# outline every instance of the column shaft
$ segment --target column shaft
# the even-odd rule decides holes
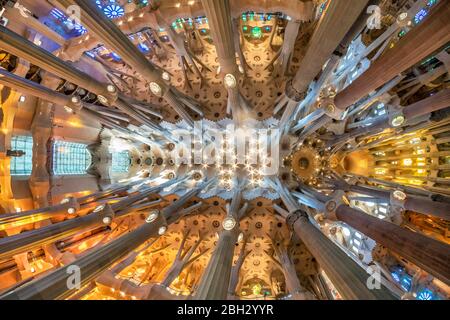
[[[425,236],[419,233],[408,230],[392,223],[387,222],[344,205],[340,205],[336,210],[336,217],[382,245],[395,252],[424,270],[433,275],[447,284],[450,284],[450,246],[444,243]]]
[[[306,214],[302,214],[293,224],[294,231],[305,244],[308,249],[317,260],[320,266],[325,272],[344,299],[366,299],[370,300],[381,299],[394,299],[391,293],[385,288],[370,290],[367,286],[367,282],[370,276],[355,262],[351,258],[314,226],[310,223]]]
[[[450,4],[448,0],[444,0],[433,7],[427,17],[417,26],[416,26],[401,39],[393,48],[389,49],[369,67],[369,69],[365,72],[346,88],[336,95],[334,102],[337,108],[343,110],[376,89],[392,79],[399,74],[436,51],[450,41],[450,8]]]

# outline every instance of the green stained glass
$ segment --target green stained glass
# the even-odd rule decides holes
[[[262,31],[260,27],[253,27],[251,31],[252,35],[252,37],[256,39],[260,39],[262,36]]]
[[[13,136],[11,142],[11,150],[19,151],[20,150],[25,152],[24,156],[18,157],[11,157],[10,170],[10,175],[30,175],[32,171],[32,160],[33,138],[30,136]]]

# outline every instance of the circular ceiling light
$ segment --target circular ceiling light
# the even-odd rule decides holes
[[[169,73],[167,72],[163,72],[162,74],[162,78],[166,81],[170,81],[171,78]]]
[[[401,126],[405,121],[405,117],[402,115],[398,115],[394,117],[391,122],[392,126],[397,127]]]
[[[152,210],[147,217],[146,220],[147,223],[150,223],[154,221],[158,218],[159,215],[159,211],[157,210]]]
[[[237,82],[235,76],[231,74],[226,74],[224,78],[224,81],[225,87],[231,89],[236,87]]]
[[[398,200],[400,201],[404,201],[405,200],[407,196],[406,195],[403,191],[397,190],[396,189],[393,193],[393,197]]]
[[[158,83],[154,82],[150,82],[150,89],[153,94],[157,96],[161,96],[162,94],[162,89],[160,85]]]
[[[158,230],[158,234],[161,235],[162,235],[167,231],[167,227],[165,226],[161,226]]]
[[[228,231],[232,230],[236,225],[236,221],[233,217],[229,216],[225,218],[222,223],[223,228]]]

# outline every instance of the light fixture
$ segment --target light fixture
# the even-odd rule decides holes
[[[151,223],[157,219],[159,215],[159,211],[157,210],[152,210],[147,217],[145,221],[148,223]]]
[[[398,115],[397,115],[392,119],[391,124],[394,127],[398,127],[402,125],[405,121],[405,119],[404,115],[400,115],[402,114]]]
[[[68,208],[67,212],[70,214],[74,214],[76,212],[75,208],[71,207],[72,208]]]
[[[158,234],[161,235],[162,235],[167,231],[167,227],[165,226],[161,226],[158,230]]]
[[[238,242],[241,242],[242,241],[244,237],[243,233],[240,233],[238,237]]]
[[[108,225],[112,222],[112,218],[109,216],[105,216],[102,220],[103,223],[107,225]]]
[[[22,95],[21,97],[20,95],[19,102],[25,102],[26,101],[26,97]]]
[[[61,200],[60,203],[61,204],[65,204],[69,202],[71,200],[69,198],[65,198]]]
[[[107,98],[101,95],[98,95],[97,97],[100,103],[106,105],[108,102]]]
[[[230,89],[235,88],[237,83],[235,78],[234,75],[230,74],[226,74],[224,78],[224,83],[226,88]]]
[[[171,78],[169,73],[165,71],[165,72],[162,73],[162,78],[166,81],[170,81]]]
[[[116,87],[114,85],[110,84],[107,86],[107,91],[111,93],[115,93],[116,91]]]
[[[403,191],[397,190],[396,189],[393,193],[393,197],[398,200],[400,201],[404,201],[405,200],[407,196],[406,195]]]
[[[105,207],[105,205],[99,205],[101,206],[97,206],[93,211],[95,213],[102,211]]]
[[[158,83],[154,82],[150,82],[150,89],[153,94],[157,96],[161,96],[162,94],[162,89],[160,85]]]
[[[232,230],[235,226],[236,224],[236,220],[231,216],[229,216],[225,218],[222,223],[223,228],[228,231]]]
[[[68,113],[73,113],[73,109],[67,106],[64,106],[64,110]]]

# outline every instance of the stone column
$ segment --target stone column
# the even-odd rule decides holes
[[[132,212],[131,210],[123,210],[135,202],[143,199],[153,193],[178,181],[179,180],[171,180],[159,186],[142,190],[137,195],[131,195],[124,199],[110,205],[106,204],[99,206],[93,210],[93,212],[84,216],[67,220],[30,231],[0,239],[0,259],[16,254],[27,251],[35,247],[48,244],[73,235],[82,230],[95,227],[102,224],[109,225],[114,218],[126,216]]]
[[[408,210],[432,216],[449,221],[450,219],[450,203],[445,201],[438,201],[425,197],[410,195],[400,190],[392,190],[381,189],[377,187],[372,187],[360,185],[349,185],[343,182],[337,182],[336,186],[342,190],[349,191],[366,195],[384,200],[391,205],[399,207],[405,210]]]
[[[359,77],[343,90],[336,95],[334,99],[334,107],[340,110],[344,110],[351,105],[366,95],[392,79],[399,74],[414,65],[440,48],[450,41],[450,25],[448,22],[450,19],[450,1],[444,0],[435,5],[421,23],[408,32],[394,47],[388,50],[379,58]]]
[[[278,259],[277,261],[273,256],[272,259],[276,263],[283,273],[285,279],[286,289],[292,297],[292,300],[316,300],[313,294],[304,288],[300,283],[295,266],[290,257],[286,246],[283,242],[283,240],[279,234],[276,234],[272,241],[272,246],[276,255]]]
[[[232,268],[231,273],[230,280],[228,288],[228,295],[227,299],[230,300],[236,299],[236,292],[240,277],[240,271],[243,264],[246,258],[251,252],[251,250],[246,251],[246,245],[247,241],[245,240],[244,240],[237,260],[235,264]]]
[[[239,70],[236,61],[236,51],[233,33],[233,23],[231,13],[229,0],[218,1],[212,0],[202,0],[202,4],[205,10],[208,22],[220,65],[221,74],[224,74],[224,84],[228,91],[228,107],[231,108],[234,120],[239,123],[244,115],[242,113],[247,111],[246,108],[242,108],[243,100],[239,92],[238,84]]]
[[[325,272],[344,299],[368,299],[372,300],[381,299],[393,299],[394,297],[383,287],[379,290],[370,290],[366,284],[370,276],[354,261],[309,221],[308,215],[297,208],[296,210],[290,210],[290,214],[286,220],[287,223],[303,242]],[[291,203],[292,197],[285,188],[285,192],[280,195],[284,203]]]
[[[0,300],[44,300],[63,299],[72,295],[78,290],[75,288],[68,288],[67,283],[72,283],[77,274],[80,276],[80,286],[82,287],[92,281],[110,266],[116,262],[126,257],[130,250],[134,250],[143,243],[151,238],[163,234],[166,230],[168,225],[176,221],[180,215],[173,215],[174,211],[184,211],[179,209],[191,198],[212,182],[211,180],[196,187],[178,200],[162,210],[157,216],[149,216],[144,224],[139,227],[135,230],[120,237],[101,247],[90,252],[69,264],[54,271],[44,276],[6,293],[0,297]]]
[[[385,288],[370,290],[367,285],[370,275],[365,271],[344,252],[311,223],[306,213],[300,210],[293,213],[288,217],[287,222],[293,230],[305,244],[308,249],[316,259],[333,284],[344,299],[359,300],[379,300],[394,299],[394,296]]]
[[[113,103],[117,98],[117,90],[113,85],[111,87],[92,78],[88,75],[65,62],[61,60],[48,51],[36,45],[10,30],[0,25],[0,47],[12,54],[22,58],[39,67],[68,81],[76,84],[104,98],[106,103]]]
[[[239,222],[246,210],[246,205],[239,211],[239,207],[241,200],[241,192],[238,188],[234,194],[227,217],[222,221],[223,229],[220,233],[216,247],[202,276],[198,289],[193,298],[197,300],[223,300],[227,298],[227,292],[230,281],[231,271],[233,260],[235,245],[238,240],[239,230]]]
[[[403,257],[447,284],[450,284],[450,270],[448,266],[450,265],[450,246],[444,243],[428,237],[422,234],[408,230],[397,225],[377,218],[343,204],[337,205],[334,201],[335,209],[331,208],[334,200],[330,200],[327,204],[327,208],[332,209],[326,214],[331,218],[335,218],[346,223],[382,245]]]
[[[129,65],[136,71],[141,74],[150,85],[150,90],[155,96],[163,97],[172,108],[191,126],[193,126],[193,121],[189,114],[184,109],[184,105],[181,103],[173,88],[166,84],[162,78],[162,74],[145,56],[129,39],[120,29],[115,23],[105,16],[97,6],[95,2],[80,0],[58,0],[57,2],[64,8],[74,5],[79,6],[83,25],[107,47],[115,52]]]
[[[172,265],[166,273],[164,279],[161,284],[166,287],[169,287],[174,280],[178,277],[183,270],[185,268],[200,257],[210,249],[202,250],[197,256],[192,257],[194,253],[200,244],[202,240],[202,235],[199,234],[198,240],[189,248],[185,249],[185,243],[190,232],[190,230],[185,233],[174,261]]]
[[[322,69],[323,66],[332,55],[368,3],[368,0],[353,2],[342,0],[337,0],[329,2],[309,42],[306,53],[300,64],[299,70],[293,79],[286,83],[286,96],[293,101],[300,102],[306,98],[308,88],[310,84]],[[286,108],[282,118],[287,123],[296,109],[294,108]]]

